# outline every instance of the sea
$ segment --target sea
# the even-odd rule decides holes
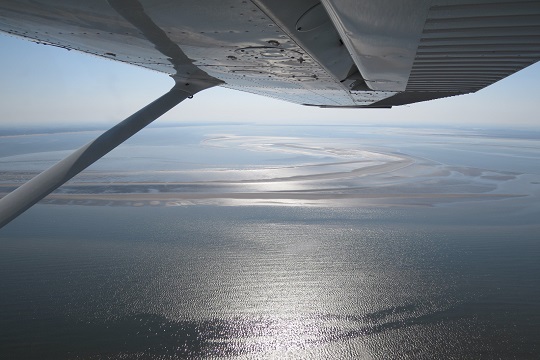
[[[540,132],[531,130],[361,126],[296,126],[208,123],[149,127],[0,230],[0,359],[537,359],[540,350]],[[36,132],[5,130],[0,133],[0,191],[5,193],[100,134],[97,130],[46,129]]]

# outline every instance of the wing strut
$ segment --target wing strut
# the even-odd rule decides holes
[[[215,83],[195,80],[190,83],[179,82],[168,92],[156,100],[124,120],[95,139],[77,150],[73,153],[7,195],[0,199],[0,228],[5,225],[73,177],[92,164],[142,129],[181,102],[201,90],[216,85]]]

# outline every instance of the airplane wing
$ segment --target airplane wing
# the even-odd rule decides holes
[[[198,0],[99,0],[5,0],[0,2],[0,30],[45,44],[83,52],[151,69],[182,78],[188,70],[179,69],[178,53],[182,58],[180,63],[194,66],[222,83],[226,87],[301,104],[325,107],[387,107],[475,92],[537,61],[540,57],[540,1],[462,0],[307,0]]]
[[[383,108],[475,92],[540,60],[540,0],[250,0],[0,0],[0,31],[44,44],[87,53],[169,74],[175,81],[175,86],[167,93],[0,200],[0,223],[1,227],[184,99],[208,87],[221,86],[311,106],[328,107]]]

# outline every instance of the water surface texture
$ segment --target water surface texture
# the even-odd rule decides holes
[[[0,234],[0,358],[45,359],[308,358],[413,359],[458,358],[504,358],[535,359],[540,347],[540,146],[533,134],[486,131],[398,129],[355,127],[270,127],[242,126],[222,128],[209,126],[171,129],[152,129],[115,152],[4,228]],[[9,189],[94,135],[87,133],[3,137],[0,145],[1,189]]]

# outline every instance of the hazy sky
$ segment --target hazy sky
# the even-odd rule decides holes
[[[40,45],[6,35],[0,35],[0,75],[0,127],[22,125],[28,126],[94,124],[112,124],[118,122],[164,93],[172,86],[173,82],[167,75],[133,66],[50,46]],[[209,89],[182,103],[160,119],[160,123],[231,121],[265,123],[312,124],[399,124],[466,125],[475,126],[504,125],[512,127],[540,127],[540,83],[540,64],[536,64],[475,94],[382,110],[366,109],[322,109],[303,106],[222,88]]]

